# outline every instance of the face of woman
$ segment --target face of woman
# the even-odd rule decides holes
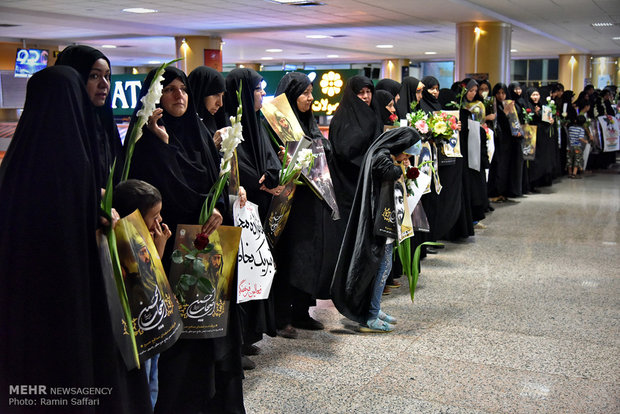
[[[312,92],[313,86],[309,85],[299,97],[297,98],[296,103],[299,111],[304,113],[310,110],[313,101],[313,97]]]
[[[396,111],[394,105],[394,100],[391,100],[388,104],[387,106],[386,104],[386,109],[392,114],[394,114]]]
[[[487,84],[486,83],[482,83],[479,87],[480,94],[485,100],[489,93],[489,88]]]
[[[207,96],[203,99],[205,99],[205,106],[208,112],[212,114],[213,116],[223,105],[223,98],[224,92],[223,92]]]
[[[357,94],[357,96],[369,106],[370,106],[372,98],[372,93],[369,87],[363,87]]]
[[[433,85],[432,87],[428,89],[428,91],[433,97],[438,98],[439,94],[439,85]]]
[[[422,98],[423,89],[420,89],[416,90],[416,101],[419,102]]]
[[[468,90],[466,94],[466,99],[471,102],[475,97],[478,89],[478,86],[474,86],[474,87]]]
[[[538,103],[540,99],[540,93],[538,91],[534,91],[530,96],[531,100],[535,103]]]
[[[259,111],[262,107],[262,102],[263,96],[267,95],[260,84],[254,90],[254,108],[255,112]]]
[[[506,98],[506,92],[502,89],[501,89],[496,93],[495,97],[496,97],[498,101],[504,101]]]
[[[89,73],[86,85],[87,92],[90,99],[94,106],[99,107],[103,106],[110,90],[110,68],[105,59],[101,58],[96,60]]]
[[[188,101],[187,88],[180,78],[177,78],[163,88],[160,104],[163,109],[171,115],[175,117],[179,117],[186,113]]]
[[[515,87],[514,90],[515,94],[519,96],[521,96],[522,92],[522,88],[520,87]]]

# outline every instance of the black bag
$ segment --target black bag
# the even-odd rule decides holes
[[[379,199],[376,204],[376,208],[374,224],[374,235],[398,239],[394,200],[394,181],[384,181],[381,185]]]

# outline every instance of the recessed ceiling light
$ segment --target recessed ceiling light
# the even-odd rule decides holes
[[[595,23],[590,24],[594,27],[609,27],[614,26],[614,24],[609,22],[599,22]]]
[[[273,60],[273,57],[268,56],[266,57],[261,57],[261,60]]]
[[[438,53],[434,51],[433,51],[428,51],[423,53],[426,55],[434,55]]]
[[[282,49],[274,48],[272,49],[268,49],[264,50],[267,52],[274,53],[282,52],[283,51]]]
[[[113,45],[108,44],[100,46],[103,48],[107,48],[112,49],[116,48],[116,45]]]
[[[321,39],[330,38],[333,36],[326,35],[322,35],[318,34],[316,35],[306,35],[306,38],[315,39]]]
[[[156,60],[155,60],[148,61],[148,64],[160,64],[163,62]]]
[[[612,40],[620,40],[620,37],[613,37]]]
[[[392,48],[395,46],[388,44],[380,44],[375,46],[378,48],[386,49],[388,48]]]
[[[267,1],[276,3],[280,4],[284,4],[300,6],[312,6],[323,5],[324,3],[312,0],[265,0]]]
[[[326,56],[329,58],[337,58],[340,56],[336,54],[331,54]]]
[[[516,49],[510,49],[510,52],[513,53],[518,52],[518,50]]]
[[[140,8],[127,8],[122,10],[123,12],[132,13],[142,14],[149,13],[155,13],[159,11],[154,9]]]

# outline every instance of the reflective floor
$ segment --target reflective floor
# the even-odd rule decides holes
[[[484,222],[488,227],[464,243],[447,243],[445,250],[424,260],[415,303],[411,303],[404,278],[402,287],[383,297],[383,308],[399,320],[394,332],[387,334],[364,334],[355,332],[355,325],[340,315],[329,301],[321,301],[310,312],[327,326],[325,332],[300,331],[299,339],[267,338],[258,343],[262,354],[252,357],[258,368],[246,372],[244,389],[247,413],[620,413],[620,174],[607,172],[590,175],[581,180],[564,179],[552,187],[510,203],[495,204],[496,209]]]

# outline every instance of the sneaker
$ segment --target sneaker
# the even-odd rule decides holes
[[[389,324],[394,325],[397,323],[397,319],[396,318],[389,315],[382,311],[380,311],[377,318]]]
[[[288,324],[285,328],[276,330],[277,335],[282,337],[291,339],[295,339],[298,337],[298,333],[296,329],[292,326]]]
[[[393,326],[388,323],[376,318],[377,319],[368,320],[366,325],[360,325],[359,330],[365,333],[385,333],[393,331]]]

